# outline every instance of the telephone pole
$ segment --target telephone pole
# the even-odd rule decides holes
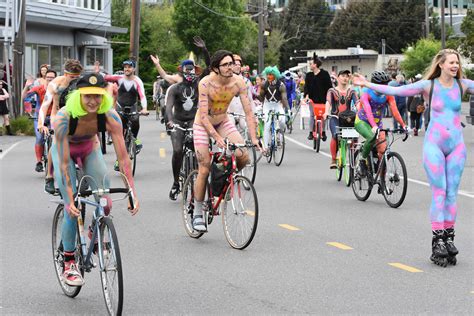
[[[13,75],[12,73],[13,81],[12,90],[13,112],[13,116],[16,117],[23,113],[23,105],[21,97],[22,87],[23,89],[25,59],[24,54],[25,48],[26,26],[26,0],[20,0],[20,3],[17,2],[17,11],[14,15],[17,22],[12,25],[14,29],[13,32],[17,32],[14,42],[13,49]]]
[[[428,0],[425,0],[425,24],[426,38],[430,37],[429,36],[430,31],[429,10],[429,5]]]
[[[138,76],[139,68],[139,46],[140,24],[140,0],[131,0],[131,16],[130,39],[130,45],[129,56],[136,59],[136,73]]]
[[[265,20],[265,12],[266,10],[264,9],[265,5],[266,5],[265,0],[259,0],[259,7],[258,24],[259,28],[258,39],[258,72],[260,73],[263,71],[264,67],[264,46],[263,42],[264,42]]]
[[[440,2],[441,4],[441,35],[442,49],[445,49],[446,47],[445,22],[445,2],[444,0]]]

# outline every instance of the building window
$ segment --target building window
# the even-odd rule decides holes
[[[62,56],[61,58],[62,51],[62,47],[60,46],[51,46],[50,50],[51,52],[51,64],[50,64],[52,69],[58,72],[61,70],[62,66]]]
[[[352,74],[360,72],[358,70],[358,66],[357,65],[353,66],[355,65],[351,66],[351,72]]]
[[[104,49],[86,47],[85,50],[85,61],[86,65],[84,66],[93,66],[95,62],[95,61],[99,61],[101,65],[105,65],[105,58],[106,54]]]
[[[48,64],[50,63],[49,54],[49,46],[39,46],[38,44],[38,66],[42,64]]]

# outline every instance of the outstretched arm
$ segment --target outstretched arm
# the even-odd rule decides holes
[[[421,80],[412,84],[396,87],[385,85],[381,85],[368,82],[363,76],[359,75],[355,75],[353,81],[354,85],[364,86],[369,88],[379,93],[389,95],[393,95],[405,97],[412,96],[423,93],[428,95],[430,87],[430,80]]]
[[[153,56],[154,55],[150,55],[150,57],[152,60],[157,70],[162,78],[172,84],[176,83],[181,82],[181,77],[178,75],[168,75],[165,70],[161,67],[160,62],[160,61],[157,55]]]
[[[469,79],[462,79],[462,84],[463,84],[465,88],[464,90],[468,93],[472,95],[474,95],[474,81]]]

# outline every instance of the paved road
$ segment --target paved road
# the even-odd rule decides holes
[[[139,156],[136,183],[142,208],[137,217],[131,217],[120,202],[114,204],[114,222],[118,232],[124,267],[125,298],[124,311],[125,315],[184,314],[467,314],[473,314],[474,293],[473,168],[473,126],[468,126],[464,131],[469,153],[460,194],[456,244],[460,250],[458,266],[443,269],[430,263],[430,229],[428,212],[430,193],[421,164],[422,137],[412,137],[405,143],[397,143],[394,148],[402,154],[407,164],[409,177],[417,182],[410,182],[406,202],[398,209],[389,208],[381,196],[374,193],[367,202],[358,202],[350,189],[337,182],[333,171],[328,168],[329,158],[301,146],[295,142],[306,144],[306,131],[296,130],[288,142],[284,161],[281,167],[260,162],[256,183],[261,215],[256,236],[252,244],[244,251],[233,250],[227,245],[219,219],[210,226],[210,232],[197,241],[187,237],[181,222],[179,203],[168,200],[168,192],[171,185],[170,142],[154,117],[142,118],[141,137],[145,147]],[[86,275],[86,285],[76,299],[70,299],[62,294],[54,275],[51,252],[51,220],[55,206],[43,192],[41,175],[34,172],[33,138],[28,138],[6,153],[6,144],[0,159],[1,180],[0,243],[0,315],[32,314],[105,314],[98,271]],[[105,157],[111,170],[115,155],[109,152]],[[410,272],[389,264],[404,264]],[[323,143],[322,151],[328,153],[328,143]]]

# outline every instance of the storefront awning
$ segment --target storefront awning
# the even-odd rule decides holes
[[[108,47],[107,40],[105,37],[103,37],[96,35],[86,33],[82,32],[77,32],[76,35],[76,43],[78,47],[85,46],[104,47]]]

